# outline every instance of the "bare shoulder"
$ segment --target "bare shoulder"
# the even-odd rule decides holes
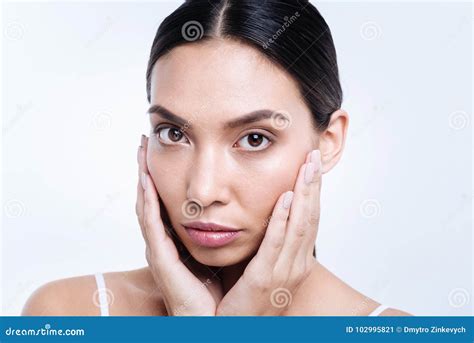
[[[328,316],[367,316],[373,312],[380,304],[380,303],[356,290],[338,277],[319,262],[315,262],[311,272],[308,277],[295,295],[290,309],[288,315]],[[401,310],[393,308],[387,308],[378,315],[381,316],[410,316],[411,314]]]
[[[99,298],[96,279],[94,274],[90,274],[51,281],[39,287],[30,295],[23,308],[21,315],[28,316],[100,316]],[[124,316],[145,315],[167,315],[161,299],[147,268],[133,270],[104,273],[105,291],[110,315]]]
[[[24,306],[21,314],[25,316],[57,316],[80,315],[99,315],[99,309],[93,305],[92,296],[96,288],[95,281],[92,275],[87,275],[55,280],[45,283],[35,290],[29,297]]]

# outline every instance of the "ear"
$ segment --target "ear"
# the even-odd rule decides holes
[[[332,113],[331,116],[330,122],[326,130],[319,135],[319,149],[321,153],[322,173],[326,173],[334,167],[341,158],[345,143],[346,135],[349,123],[349,117],[346,111],[339,109]]]

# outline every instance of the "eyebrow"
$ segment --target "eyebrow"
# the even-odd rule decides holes
[[[276,111],[268,109],[263,109],[254,111],[227,122],[224,125],[224,129],[231,129],[248,124],[260,121],[271,118]],[[189,121],[175,114],[161,105],[153,105],[148,109],[147,113],[152,114],[156,114],[167,120],[174,122],[180,126],[184,126]]]

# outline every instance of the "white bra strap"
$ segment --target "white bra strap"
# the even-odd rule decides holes
[[[95,276],[96,281],[97,285],[98,298],[100,307],[101,315],[102,316],[109,316],[108,302],[107,295],[107,289],[105,285],[105,281],[102,273],[96,273]]]
[[[372,311],[368,316],[377,316],[386,309],[390,307],[387,306],[382,304],[380,304],[377,308]]]

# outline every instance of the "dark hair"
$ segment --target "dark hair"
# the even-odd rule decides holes
[[[159,27],[152,45],[146,75],[146,87],[148,103],[150,102],[151,76],[153,67],[158,59],[179,45],[213,39],[217,37],[236,40],[256,48],[270,60],[288,72],[297,83],[303,99],[312,113],[313,125],[317,130],[324,131],[328,126],[332,113],[340,108],[342,103],[342,91],[339,79],[335,47],[329,27],[317,9],[307,0],[188,0],[166,18]]]

